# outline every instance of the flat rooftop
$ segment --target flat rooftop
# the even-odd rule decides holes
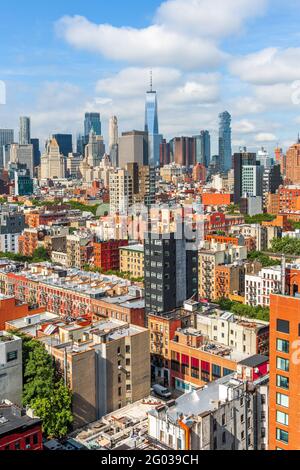
[[[147,445],[147,438],[142,437],[148,432],[148,412],[163,404],[160,400],[150,396],[146,398],[107,415],[98,421],[88,425],[83,428],[72,433],[71,436],[74,440],[84,445],[89,449],[97,450],[112,449],[112,448],[121,450],[124,445],[128,450],[141,445]]]
[[[144,245],[140,244],[135,244],[137,245],[132,245],[121,247],[120,246],[120,250],[131,251],[135,252],[139,252],[143,253],[144,251]]]
[[[29,427],[34,426],[42,422],[40,419],[33,419],[26,415],[23,410],[13,405],[0,404],[0,436],[5,436],[5,435],[18,430],[18,429],[23,430]]]

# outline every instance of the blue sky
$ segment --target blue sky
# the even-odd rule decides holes
[[[109,116],[115,113],[119,118],[121,131],[143,127],[144,99],[150,68],[153,68],[154,82],[159,94],[160,128],[166,137],[194,134],[203,128],[209,129],[213,137],[213,148],[217,151],[217,114],[226,109],[232,113],[234,149],[243,144],[254,149],[264,145],[272,152],[277,143],[285,148],[295,141],[300,125],[300,82],[300,61],[299,2],[295,0],[184,0],[111,1],[52,0],[51,3],[18,0],[12,9],[8,2],[1,4],[0,78],[7,86],[7,104],[0,106],[0,127],[15,127],[17,136],[18,117],[23,114],[32,116],[32,134],[43,139],[57,131],[77,133],[82,129],[84,111],[101,111],[105,138]]]

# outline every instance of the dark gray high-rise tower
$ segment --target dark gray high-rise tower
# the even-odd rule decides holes
[[[30,125],[30,118],[25,116],[21,117],[20,116],[20,120],[19,139],[19,144],[22,145],[29,145],[30,143],[31,138]]]

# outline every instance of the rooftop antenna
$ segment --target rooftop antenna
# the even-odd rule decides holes
[[[153,72],[151,68],[150,73],[150,90],[152,93],[153,89]]]

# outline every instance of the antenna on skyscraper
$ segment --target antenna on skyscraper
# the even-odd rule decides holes
[[[152,93],[153,89],[153,72],[151,68],[150,73],[150,90]]]

